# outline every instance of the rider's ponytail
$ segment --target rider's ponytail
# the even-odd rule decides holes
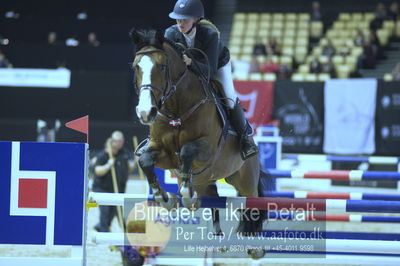
[[[210,26],[215,29],[218,34],[218,38],[220,39],[220,32],[216,25],[215,25],[210,21],[206,19],[202,19],[197,23],[200,24],[206,25]]]

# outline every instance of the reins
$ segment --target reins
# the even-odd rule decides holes
[[[151,84],[146,84],[141,86],[139,93],[146,89],[150,90],[152,97],[153,97],[155,101],[156,99],[152,90],[153,89],[155,89],[163,93],[163,95],[157,105],[157,108],[160,109],[171,96],[176,92],[176,88],[182,81],[186,75],[187,73],[187,68],[184,72],[180,77],[175,84],[172,84],[169,65],[169,58],[167,54],[164,50],[160,49],[150,49],[152,50],[138,51],[135,55],[139,55],[143,54],[144,55],[152,53],[161,53],[165,54],[167,58],[167,62],[165,66],[165,77],[166,83],[165,88],[161,88],[154,86]]]

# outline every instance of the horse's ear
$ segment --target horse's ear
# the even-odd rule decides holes
[[[141,42],[142,38],[143,38],[142,34],[135,29],[133,27],[129,33],[129,35],[131,38],[134,44],[136,45]]]
[[[161,44],[164,42],[164,32],[162,30],[158,29],[157,28],[155,35],[156,40]]]

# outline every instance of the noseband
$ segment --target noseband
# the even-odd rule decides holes
[[[151,50],[138,51],[135,55],[145,55],[155,53],[161,53],[165,55],[167,59],[167,63],[165,65],[161,65],[165,70],[165,84],[163,88],[157,87],[151,84],[146,84],[141,86],[140,89],[135,89],[139,96],[141,92],[145,90],[149,90],[152,98],[153,98],[157,105],[157,111],[159,111],[168,99],[176,92],[176,88],[183,79],[184,76],[186,76],[187,70],[183,73],[175,84],[172,83],[170,72],[169,63],[169,58],[167,54],[164,50],[160,49],[149,49]],[[163,95],[158,102],[154,94],[154,90],[157,90],[163,94]],[[135,85],[136,87],[136,80]]]

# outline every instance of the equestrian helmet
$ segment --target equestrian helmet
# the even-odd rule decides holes
[[[186,19],[199,18],[203,18],[204,16],[204,8],[202,3],[201,0],[178,0],[175,5],[173,11],[169,15],[170,18],[175,19]]]

